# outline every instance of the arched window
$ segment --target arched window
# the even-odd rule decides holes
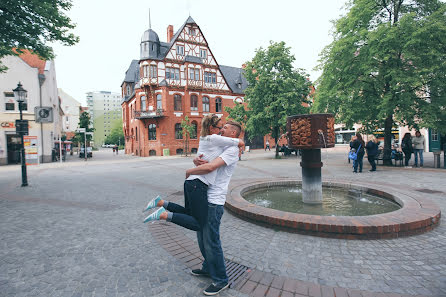
[[[176,123],[175,126],[175,139],[183,139],[183,135],[181,125],[180,123]]]
[[[175,94],[174,97],[174,111],[182,111],[182,104],[181,95]]]
[[[149,124],[148,129],[148,139],[151,140],[156,140],[156,125],[154,124]]]
[[[219,97],[217,97],[215,101],[216,107],[215,105],[216,109],[216,112],[222,112],[222,99]]]
[[[192,121],[191,124],[193,128],[193,132],[190,136],[191,139],[197,139],[197,123],[196,121]]]
[[[150,150],[149,152],[149,156],[156,156],[156,150]]]
[[[160,110],[162,109],[162,96],[161,94],[157,94],[156,98],[157,102],[156,108]]]
[[[138,142],[138,129],[136,126],[135,131],[136,142],[137,140]]]
[[[146,111],[146,96],[141,96],[141,111]]]
[[[182,155],[183,154],[183,150],[184,149],[180,148],[176,150],[176,154],[178,155]]]
[[[207,97],[203,97],[202,100],[203,108],[203,112],[209,112],[209,98]]]
[[[195,95],[191,95],[190,100],[191,107],[191,111],[197,111],[198,109],[198,97]]]

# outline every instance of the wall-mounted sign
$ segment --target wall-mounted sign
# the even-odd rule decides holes
[[[53,108],[51,107],[35,107],[35,119],[36,123],[52,123],[53,121]]]
[[[16,128],[16,133],[20,135],[28,135],[29,129],[28,120],[16,120],[15,124]]]
[[[14,122],[1,122],[0,125],[2,128],[13,128],[15,127]]]

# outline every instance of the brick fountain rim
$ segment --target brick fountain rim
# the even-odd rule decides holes
[[[324,237],[351,239],[377,239],[394,238],[420,234],[431,230],[439,224],[441,216],[441,210],[436,204],[416,193],[379,185],[382,190],[377,190],[371,187],[376,185],[353,183],[341,183],[337,181],[324,181],[322,186],[328,186],[360,190],[392,200],[400,205],[401,209],[391,212],[366,216],[321,216],[286,212],[254,205],[243,198],[242,194],[250,190],[274,186],[290,186],[301,185],[301,180],[260,180],[247,181],[231,187],[227,195],[226,208],[239,217],[261,225],[302,234]]]

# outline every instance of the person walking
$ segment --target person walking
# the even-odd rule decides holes
[[[413,150],[415,157],[415,162],[414,166],[417,167],[419,163],[420,168],[421,167],[423,167],[423,153],[425,146],[425,140],[423,135],[421,135],[420,131],[416,131],[415,135],[416,136],[411,139],[412,140]],[[418,164],[418,158],[419,155],[420,164],[419,162]]]
[[[365,144],[360,133],[356,133],[356,138],[350,145],[352,149],[355,149],[357,156],[356,160],[353,160],[353,171],[354,173],[358,173],[358,165],[359,167],[359,173],[363,172],[362,171],[363,165],[363,159],[365,152]]]
[[[352,144],[356,138],[356,136],[354,135],[350,137],[352,138],[351,139],[349,143],[349,151],[351,150],[352,146]],[[348,156],[348,162],[350,165],[350,159]]]
[[[411,135],[408,131],[403,137],[401,144],[401,148],[404,154],[405,162],[405,166],[408,167],[409,167],[409,161],[411,158],[411,156],[413,149],[411,138]]]
[[[267,148],[270,152],[270,144],[268,138],[266,141],[265,152],[266,150]]]
[[[367,157],[372,169],[370,170],[371,172],[376,171],[376,157],[378,154],[378,145],[379,141],[377,140],[375,136],[372,135],[366,146],[367,153]]]

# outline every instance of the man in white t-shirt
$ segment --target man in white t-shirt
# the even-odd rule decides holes
[[[220,156],[209,163],[198,158],[194,159],[194,162],[197,167],[186,170],[186,178],[191,175],[202,175],[217,170],[217,175],[214,183],[208,187],[208,211],[207,222],[201,231],[197,231],[198,243],[202,254],[205,259],[201,269],[195,269],[191,273],[198,276],[210,276],[212,279],[212,283],[204,292],[205,295],[215,295],[228,287],[229,285],[219,233],[221,219],[224,212],[224,206],[229,183],[239,158],[239,148],[235,146],[231,146],[226,148]],[[241,125],[235,122],[228,122],[221,131],[222,136],[238,138],[241,132]]]

